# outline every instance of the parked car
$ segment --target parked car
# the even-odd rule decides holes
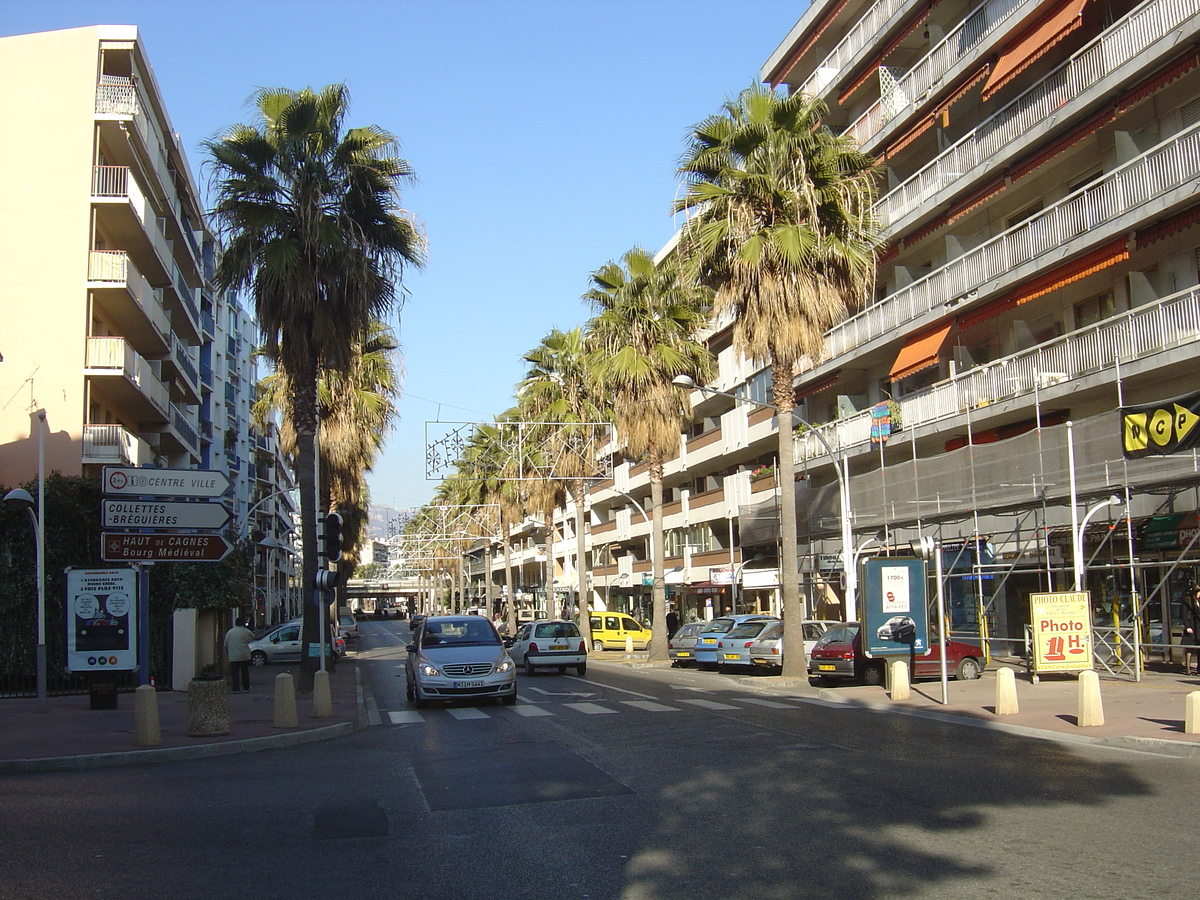
[[[303,643],[301,639],[302,623],[294,621],[276,627],[268,631],[260,638],[249,644],[252,665],[259,666],[276,663],[296,662],[300,660],[303,649]],[[338,636],[330,647],[330,652],[339,656],[345,653],[345,642]]]
[[[699,633],[707,623],[697,621],[684,624],[668,639],[668,654],[673,666],[682,667],[694,664],[694,649]]]
[[[765,630],[752,644],[749,650],[752,661],[758,667],[771,671],[781,670],[783,663],[783,639],[782,622],[776,622]],[[840,623],[824,620],[803,620],[802,627],[806,660],[810,655],[817,642],[831,627]]]
[[[707,623],[700,633],[694,648],[696,663],[701,668],[716,668],[718,661],[718,643],[732,628],[744,622],[756,620],[777,621],[776,617],[760,615],[749,615],[723,616],[714,619]]]
[[[777,619],[751,619],[733,627],[718,640],[716,658],[718,671],[740,668],[746,671],[753,671],[754,665],[750,651],[753,644],[767,629],[782,623]]]
[[[809,659],[809,675],[822,684],[832,684],[845,679],[854,679],[866,684],[880,684],[884,682],[886,659],[867,659],[861,649],[860,623],[856,622],[836,624],[815,646]],[[983,651],[976,645],[948,639],[946,656],[948,669],[958,680],[972,680],[979,677],[985,665]],[[941,660],[938,636],[931,630],[930,635],[931,653],[926,656],[917,656],[909,661],[912,666],[910,678],[939,678],[941,673]]]
[[[567,666],[574,667],[580,677],[586,675],[587,647],[578,627],[574,622],[559,620],[545,620],[520,625],[510,647],[509,653],[516,665],[524,667],[525,675],[533,675],[538,667],[557,667],[560,673],[565,673]]]
[[[357,621],[353,614],[348,609],[342,608],[338,614],[338,626],[343,637],[349,642],[358,640],[361,636],[361,632]]]
[[[448,615],[423,617],[414,629],[412,641],[406,648],[406,696],[418,708],[426,707],[432,700],[476,699],[499,699],[508,705],[516,702],[516,667],[494,626],[485,617]]]
[[[605,612],[593,614],[589,617],[592,635],[592,645],[594,650],[616,649],[626,649],[627,637],[632,639],[633,650],[642,650],[648,647],[653,631],[627,615]]]

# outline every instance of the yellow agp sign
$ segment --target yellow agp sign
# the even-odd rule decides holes
[[[1086,592],[1031,593],[1030,602],[1034,657],[1034,672],[1087,670],[1093,667],[1091,632],[1090,594]]]
[[[1121,411],[1123,452],[1126,458],[1138,458],[1150,455],[1164,455],[1192,449],[1200,440],[1200,392],[1147,406],[1123,407]]]

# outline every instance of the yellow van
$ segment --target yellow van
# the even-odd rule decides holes
[[[627,637],[631,637],[633,649],[640,650],[647,648],[652,636],[651,630],[627,615],[607,612],[596,612],[589,617],[592,634],[592,645],[594,650],[615,649],[625,650]]]

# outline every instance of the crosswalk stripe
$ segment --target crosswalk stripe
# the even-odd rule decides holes
[[[654,712],[670,712],[681,711],[676,707],[669,706],[651,701],[641,700],[635,701],[621,701],[622,704],[644,710]]]
[[[548,710],[538,706],[530,704],[519,704],[511,708],[513,712],[524,717],[552,716],[554,714]]]
[[[716,710],[735,710],[740,708],[732,705],[705,699],[693,699],[683,698],[679,702],[685,703],[707,709]]]
[[[405,710],[403,711],[389,711],[388,715],[392,724],[411,724],[425,721],[422,714],[414,710]]]
[[[738,697],[738,701],[767,707],[771,708],[782,709],[786,708],[791,709],[795,708],[792,705],[764,699],[744,697]]]
[[[594,703],[569,703],[563,705],[586,714],[617,714],[616,710],[607,708]]]
[[[486,719],[490,716],[485,712],[479,709],[472,707],[465,707],[457,708],[451,707],[446,710],[451,716],[459,720],[478,719]]]

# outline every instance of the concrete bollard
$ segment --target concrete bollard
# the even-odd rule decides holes
[[[313,716],[317,718],[327,718],[333,716],[329,677],[329,673],[325,671],[317,671],[314,676],[313,705]]]
[[[905,660],[897,659],[890,662],[890,696],[893,701],[911,700],[911,693],[908,664]]]
[[[286,728],[297,727],[298,721],[293,676],[289,673],[283,673],[276,676],[274,692],[274,718],[273,725],[277,728]]]
[[[1101,698],[1098,673],[1089,670],[1080,673],[1079,678],[1078,715],[1076,724],[1080,727],[1089,727],[1100,726],[1105,723]]]
[[[1018,714],[1019,710],[1015,684],[1015,670],[1007,666],[1003,666],[997,669],[995,715],[1002,715]]]
[[[626,653],[633,653],[633,641],[631,635],[626,635],[625,648]]]
[[[156,746],[162,742],[157,700],[157,693],[155,687],[151,685],[140,685],[135,692],[134,729],[133,740],[134,746]]]
[[[1188,734],[1196,734],[1200,733],[1200,691],[1193,691],[1186,695],[1185,700],[1185,717],[1184,732]]]

